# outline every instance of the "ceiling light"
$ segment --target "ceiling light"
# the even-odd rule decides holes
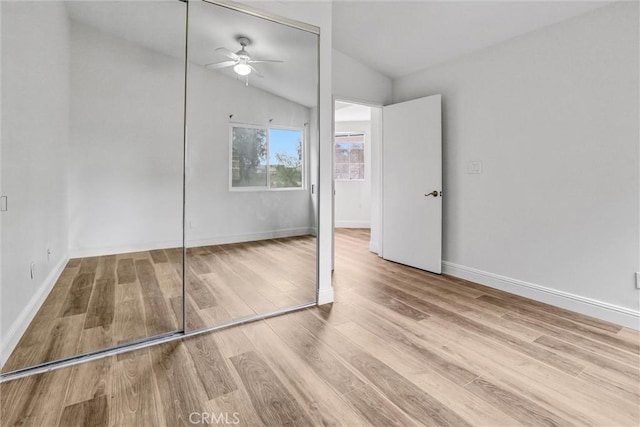
[[[233,67],[233,69],[237,74],[241,76],[245,76],[251,73],[252,69],[251,68],[248,64],[240,62]]]

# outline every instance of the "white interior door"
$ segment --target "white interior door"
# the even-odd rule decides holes
[[[382,231],[382,258],[436,273],[441,273],[442,221],[442,143],[441,120],[441,95],[435,95],[383,107],[383,165],[382,180],[383,184],[382,205],[383,220]]]

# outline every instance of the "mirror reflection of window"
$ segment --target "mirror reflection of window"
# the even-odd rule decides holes
[[[246,125],[233,125],[231,129],[231,189],[237,189],[241,188],[261,190],[280,189],[303,189],[304,163],[303,149],[304,145],[302,129],[292,129],[272,127],[261,127]]]

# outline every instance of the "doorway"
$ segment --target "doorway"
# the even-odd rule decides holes
[[[336,256],[340,257],[343,250],[352,251],[342,244],[335,245],[335,240],[345,236],[357,236],[356,244],[361,250],[379,253],[380,249],[381,219],[381,191],[382,107],[355,101],[336,99],[334,106],[333,182],[334,188],[334,268]]]

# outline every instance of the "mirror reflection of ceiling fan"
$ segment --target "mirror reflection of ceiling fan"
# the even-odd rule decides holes
[[[247,76],[246,82],[248,85],[248,75],[253,72],[257,77],[263,77],[263,75],[254,68],[252,64],[259,63],[282,63],[282,60],[262,60],[252,59],[252,58],[245,48],[251,44],[251,40],[249,38],[242,36],[238,36],[236,39],[241,46],[241,49],[234,53],[230,50],[223,47],[218,47],[215,51],[231,59],[226,61],[214,63],[205,64],[205,67],[209,69],[218,69],[232,67],[235,73],[240,76]]]

